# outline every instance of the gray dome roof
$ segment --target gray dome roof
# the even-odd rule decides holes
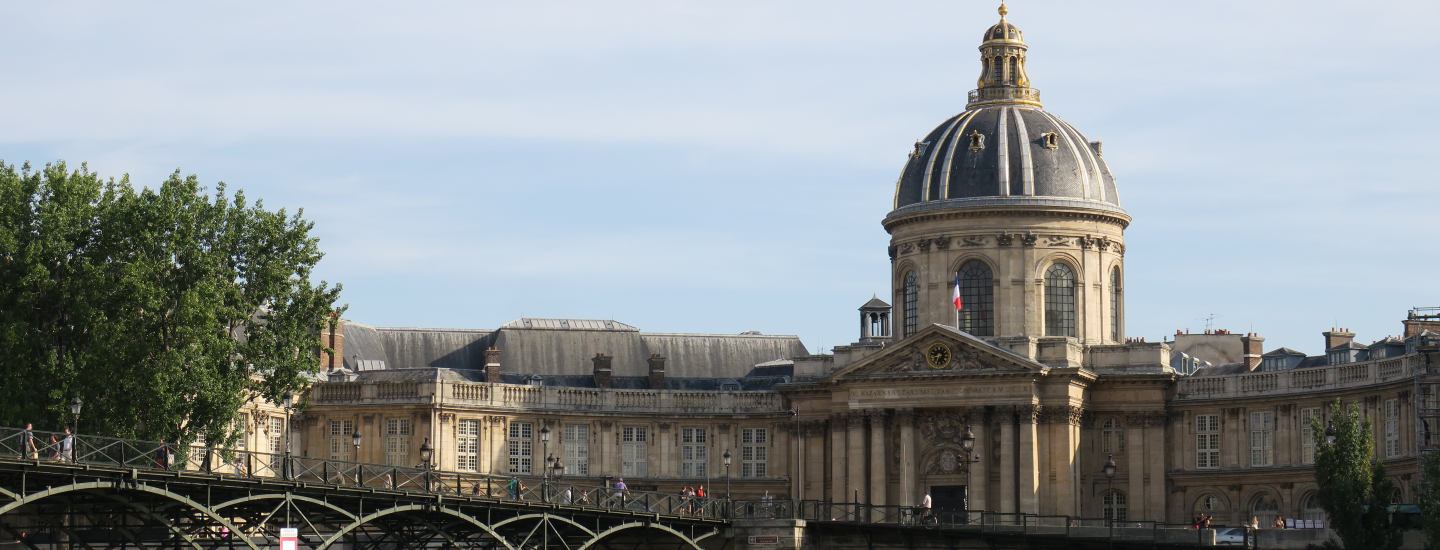
[[[894,204],[896,210],[925,202],[916,208],[990,204],[998,201],[977,199],[1006,199],[998,202],[1034,202],[1026,199],[1057,198],[1067,204],[1123,213],[1113,177],[1101,155],[1100,144],[1090,142],[1085,136],[1057,117],[1040,109],[1022,105],[975,106],[945,121],[917,143],[897,183]]]

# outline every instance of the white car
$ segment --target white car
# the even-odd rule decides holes
[[[1221,528],[1216,530],[1216,545],[1247,545],[1246,528],[1242,527],[1235,527],[1233,528]]]

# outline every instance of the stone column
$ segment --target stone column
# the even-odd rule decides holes
[[[805,499],[812,500],[825,500],[825,474],[824,469],[826,424],[826,420],[817,420],[805,423],[805,431],[807,447],[805,455],[807,472],[806,479]]]
[[[1000,470],[999,489],[999,511],[1007,513],[1017,512],[1016,490],[1015,421],[1016,414],[1014,406],[1006,405],[997,408],[1001,437],[1000,460],[998,466]]]
[[[867,489],[865,481],[865,436],[864,432],[865,416],[862,411],[851,411],[847,417],[848,430],[847,435],[847,449],[846,492],[843,496],[843,502],[865,502]]]
[[[791,422],[787,448],[790,464],[787,470],[790,474],[792,480],[791,499],[799,500],[804,499],[804,492],[807,462],[805,458],[806,437],[799,420]]]
[[[1037,405],[1024,405],[1017,407],[1017,418],[1019,422],[1019,459],[1017,463],[1019,478],[1017,504],[1020,512],[1034,514],[1039,514],[1038,489],[1040,460],[1038,453],[1037,428],[1036,421],[1041,408]]]
[[[975,437],[974,455],[979,457],[969,468],[967,483],[967,490],[969,498],[969,508],[976,510],[988,510],[988,473],[991,466],[991,454],[992,446],[990,438],[988,415],[983,407],[970,407],[967,412],[967,419]]]
[[[1127,498],[1127,519],[1145,520],[1149,518],[1146,511],[1150,505],[1147,501],[1144,490],[1143,479],[1145,468],[1146,443],[1144,426],[1146,412],[1128,412],[1125,417],[1126,449],[1124,468],[1127,484],[1124,488]],[[1103,511],[1103,497],[1101,503]]]
[[[841,413],[832,416],[830,423],[831,453],[831,480],[828,500],[832,502],[848,502],[846,496],[847,491],[846,474],[847,470],[846,457],[847,448],[846,431],[848,424],[848,419],[845,414]]]
[[[662,422],[658,424],[658,436],[659,464],[646,468],[651,472],[657,473],[662,477],[668,477],[676,475],[674,463],[678,463],[678,460],[672,460],[671,455],[675,452],[674,445],[675,440],[671,435],[672,424],[668,422]]]
[[[900,433],[900,460],[899,469],[900,487],[899,504],[903,506],[911,506],[915,504],[917,498],[915,453],[914,433],[915,413],[913,409],[901,409],[897,414],[897,422]]]
[[[886,464],[886,453],[885,434],[886,414],[884,410],[874,410],[869,413],[870,425],[870,464],[869,503],[875,505],[887,505],[887,492],[888,478]]]
[[[1078,445],[1077,428],[1080,416],[1080,409],[1075,406],[1057,406],[1047,416],[1053,436],[1053,444],[1051,450],[1051,467],[1056,473],[1056,481],[1052,489],[1055,510],[1058,515],[1078,516],[1076,505],[1078,485],[1074,475]]]
[[[1168,415],[1164,410],[1148,412],[1146,419],[1146,467],[1149,471],[1149,483],[1146,489],[1148,496],[1148,514],[1147,519],[1159,521],[1167,520],[1165,505],[1165,458],[1164,454],[1165,428],[1168,419]]]

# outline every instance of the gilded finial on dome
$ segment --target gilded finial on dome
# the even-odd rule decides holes
[[[1008,9],[1002,0],[1001,6],[997,10],[1001,17],[1003,21],[1008,13]]]
[[[1006,20],[1008,8],[1003,0],[997,10],[1002,19],[986,30],[980,49],[981,53],[982,71],[977,83],[977,89],[970,94],[970,105],[1005,104],[1021,104],[1039,107],[1039,91],[1032,88],[1025,66],[1027,48],[1021,30]]]

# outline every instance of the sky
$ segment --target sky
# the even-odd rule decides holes
[[[546,2],[6,2],[0,57],[10,76],[0,88],[0,160],[67,163],[152,186],[176,170],[237,188],[271,208],[304,209],[326,254],[316,276],[342,285],[349,320],[379,326],[492,328],[520,317],[611,318],[655,332],[796,334],[813,353],[858,339],[857,307],[890,286],[883,219],[912,142],[962,109],[979,73],[979,37],[998,18],[992,1],[558,1]],[[1014,0],[1008,18],[1026,33],[1029,73],[1048,110],[1100,141],[1133,222],[1126,232],[1127,335],[1157,341],[1180,330],[1203,331],[1211,314],[1216,328],[1259,333],[1267,344],[1321,353],[1321,331],[1347,326],[1365,343],[1397,333],[1409,307],[1438,305],[1436,233],[1440,4],[1431,0],[1128,2]]]

